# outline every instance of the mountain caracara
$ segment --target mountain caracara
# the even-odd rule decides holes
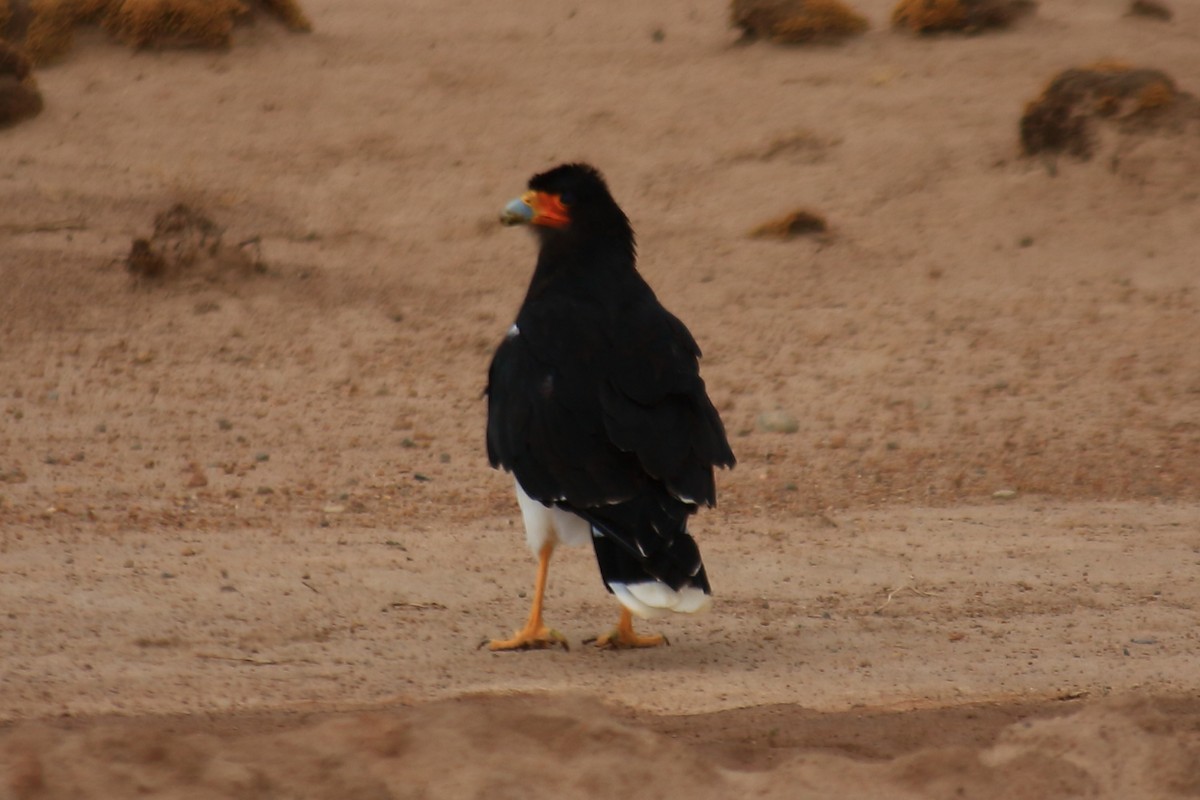
[[[722,424],[699,374],[700,349],[684,324],[664,308],[637,270],[633,230],[597,170],[584,164],[566,164],[532,177],[527,192],[507,206],[501,218],[505,224],[529,224],[540,245],[535,272],[514,323],[495,353],[488,375],[487,451],[491,465],[513,473],[529,546],[540,560],[532,606],[526,625],[510,639],[489,642],[492,651],[567,645],[562,635],[543,624],[542,606],[549,561],[556,544],[593,545],[604,584],[623,606],[617,629],[595,640],[603,647],[644,647],[664,643],[663,636],[641,636],[633,632],[632,615],[647,617],[670,612],[696,613],[710,605],[710,586],[697,545],[687,530],[688,519],[702,505],[715,505],[714,467],[732,467],[735,461]]]

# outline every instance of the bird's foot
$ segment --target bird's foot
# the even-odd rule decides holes
[[[670,644],[664,635],[653,635],[645,636],[634,633],[632,629],[624,630],[619,627],[607,633],[585,641],[600,649],[627,649],[652,647]]]
[[[669,645],[669,641],[662,635],[641,636],[634,632],[632,613],[626,608],[622,608],[620,619],[616,627],[610,632],[588,640],[584,643],[593,643],[596,647],[604,649],[627,649],[653,647],[665,644]]]
[[[565,650],[569,651],[569,645],[566,638],[562,634],[555,630],[542,625],[517,631],[512,638],[504,640],[492,640],[481,643],[481,647],[485,645],[492,651],[501,651],[543,649],[560,646]]]

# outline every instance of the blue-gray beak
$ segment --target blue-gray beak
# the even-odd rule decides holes
[[[530,223],[534,216],[534,209],[527,200],[530,194],[514,199],[507,204],[500,216],[501,223],[509,226]]]

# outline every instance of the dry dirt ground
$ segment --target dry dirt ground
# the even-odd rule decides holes
[[[1164,70],[1200,94],[1200,7],[1179,0],[1172,23],[1124,17],[1121,1],[1049,0],[1009,32],[925,39],[887,29],[890,2],[861,0],[873,30],[835,47],[737,46],[722,2],[310,1],[315,33],[294,36],[268,20],[238,30],[231,51],[129,52],[86,30],[66,62],[38,71],[47,110],[0,137],[0,798],[231,797],[1200,797],[1200,131],[1107,132],[1091,162],[1021,157],[1016,128],[1022,109],[1060,69],[1109,57]],[[581,643],[616,620],[588,552],[563,552],[551,569],[548,620],[571,638],[572,650],[495,655],[475,647],[521,622],[533,576],[509,479],[485,464],[481,392],[490,352],[511,322],[533,263],[533,240],[494,222],[531,173],[571,158],[599,164],[638,230],[643,273],[705,347],[704,373],[741,463],[718,477],[722,504],[694,522],[718,598],[709,615],[657,622],[672,646],[644,652],[599,652]],[[122,261],[159,212],[180,201],[204,210],[266,268],[203,265],[168,282],[133,281]],[[830,235],[783,242],[747,238],[750,228],[800,206],[828,216]],[[779,411],[797,423],[793,433],[763,429],[760,414]]]

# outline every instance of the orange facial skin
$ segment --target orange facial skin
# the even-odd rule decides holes
[[[522,196],[522,200],[532,208],[534,213],[531,223],[548,227],[562,228],[570,223],[570,214],[557,195],[541,192],[531,191]]]

